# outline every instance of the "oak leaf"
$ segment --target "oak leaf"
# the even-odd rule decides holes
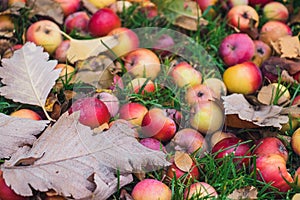
[[[15,117],[5,115],[5,114],[0,113],[0,139],[1,137],[0,144],[0,158],[10,157],[13,153],[14,153],[21,147],[27,145],[32,145],[33,143],[36,139],[35,135],[36,135],[40,134],[43,129],[47,126],[48,121],[44,120],[40,120],[38,121],[34,120]]]
[[[133,172],[157,170],[157,169],[171,164],[166,161],[165,154],[162,152],[152,150],[141,145],[134,136],[135,131],[127,125],[123,123],[114,123],[112,127],[105,132],[94,135],[92,130],[88,127],[78,123],[79,111],[69,115],[66,111],[53,126],[49,126],[35,142],[30,150],[23,148],[11,157],[9,161],[5,162],[2,168],[4,178],[7,184],[17,193],[25,196],[29,196],[33,195],[31,188],[40,191],[47,191],[52,189],[62,196],[69,197],[71,196],[76,199],[81,199],[93,196],[96,191],[105,191],[105,194],[109,195],[115,192],[118,184],[116,175],[118,170],[125,179],[125,183],[129,182],[129,174]],[[109,196],[102,196],[103,200]]]
[[[238,115],[239,119],[247,121],[252,123],[261,127],[271,126],[281,128],[283,124],[287,123],[289,119],[287,115],[281,115],[282,107],[273,105],[271,106],[267,105],[263,105],[255,106],[250,104],[242,94],[234,94],[236,93],[223,97],[224,103],[223,101],[225,111],[225,115]]]
[[[15,51],[12,57],[8,59],[2,59],[2,63],[3,67],[0,68],[0,77],[3,84],[6,84],[0,88],[0,95],[19,103],[34,105],[42,107],[48,119],[50,119],[45,109],[45,105],[47,97],[59,76],[61,69],[54,69],[57,64],[56,60],[49,60],[49,54],[44,52],[42,47],[38,46],[31,42],[26,42],[21,49]]]
[[[298,36],[291,36],[287,35],[289,36],[285,36],[278,39],[279,41],[281,52],[281,57],[290,58],[300,58],[300,42]]]

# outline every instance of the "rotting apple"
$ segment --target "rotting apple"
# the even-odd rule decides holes
[[[165,110],[158,108],[151,108],[145,115],[142,121],[142,125],[141,130],[142,137],[146,137],[144,138],[150,137],[155,138],[163,142],[167,142],[173,138],[175,134],[177,129],[176,124],[173,119],[169,118]]]
[[[295,153],[300,156],[300,128],[296,129],[298,130],[295,130],[292,136],[291,143],[292,148]]]
[[[136,78],[134,79],[128,83],[128,87],[134,92],[132,93],[138,93],[145,94],[145,92],[148,93],[154,92],[156,87],[154,83],[154,82],[149,79],[145,78]]]
[[[199,102],[213,100],[217,99],[217,97],[213,90],[211,89],[207,86],[203,84],[198,84],[187,88],[186,92],[185,93],[185,100],[188,105],[192,105]]]
[[[260,40],[271,46],[271,42],[275,42],[276,41],[281,37],[285,36],[292,35],[292,32],[290,27],[286,24],[282,22],[273,20],[271,21],[269,21],[264,24],[263,25],[260,30],[259,39]]]
[[[170,188],[164,183],[158,180],[154,179],[147,178],[137,183],[134,187],[132,191],[131,195],[134,200],[152,200],[156,199],[163,200],[171,200],[172,196],[172,192]]]
[[[189,154],[195,153],[197,150],[197,155],[200,157],[205,154],[203,153],[206,149],[206,143],[205,139],[202,135],[201,133],[194,129],[190,128],[185,128],[178,131],[173,138],[170,143],[171,148],[177,151],[183,151]]]
[[[72,13],[76,12],[80,8],[81,4],[81,0],[53,0],[58,3],[59,3],[63,11],[65,17],[66,16],[67,16],[71,14]]]
[[[134,102],[130,102],[125,104],[124,104],[120,107],[119,112],[119,117],[120,119],[124,119],[137,126],[141,126],[142,125],[142,121],[145,115],[148,111],[148,109],[143,105],[139,103]]]
[[[279,2],[268,2],[263,8],[263,14],[266,19],[271,20],[278,20],[284,22],[286,22],[288,20],[289,16],[289,12],[286,6],[283,4]]]
[[[230,25],[238,29],[243,32],[251,30],[253,28],[257,28],[259,23],[259,16],[256,10],[252,7],[248,5],[236,5],[229,10],[226,17],[227,17],[228,23]]]
[[[270,46],[264,42],[259,40],[254,40],[255,47],[255,51],[254,56],[253,56],[251,61],[257,65],[259,67],[261,66],[263,62],[270,58],[272,54],[272,50]]]
[[[218,193],[216,191],[214,187],[213,187],[209,184],[205,182],[198,182],[192,184],[187,188],[185,189],[184,194],[184,198],[185,200],[200,199],[198,198],[211,199],[216,198],[218,197]]]
[[[159,59],[156,54],[152,51],[144,48],[140,48],[130,52],[124,57],[126,71],[135,78],[149,78],[153,80],[157,77],[161,70],[161,64]]]
[[[217,99],[221,99],[222,96],[226,96],[227,92],[227,89],[225,83],[224,84],[223,80],[216,78],[208,78],[203,81],[203,84],[207,86],[212,90],[214,91],[214,95],[215,94]]]
[[[57,60],[59,61],[57,62],[66,63],[67,61],[67,52],[70,46],[70,40],[65,40],[63,41],[62,41],[56,49],[54,54],[54,58]]]
[[[23,108],[21,109],[20,109],[11,113],[10,116],[22,118],[25,118],[35,120],[41,120],[42,118],[38,113],[30,109]]]
[[[88,31],[88,25],[90,18],[90,16],[84,11],[78,11],[73,13],[69,15],[68,15],[64,21],[64,25],[67,33],[70,33],[74,31],[78,32],[84,35],[87,35]]]
[[[200,132],[205,135],[208,134],[215,132],[221,129],[223,125],[224,121],[224,113],[220,105],[214,101],[203,101],[192,105],[191,109],[190,118],[190,125],[194,128]]]
[[[235,33],[227,36],[223,39],[219,47],[219,52],[220,56],[226,65],[229,66],[235,65],[243,62],[250,61],[254,55],[255,53],[255,45],[253,41],[247,34],[243,33]]]
[[[258,179],[265,181],[267,183],[269,183],[274,187],[278,189],[282,192],[286,192],[291,189],[290,185],[286,182],[286,180],[291,183],[293,182],[293,178],[292,177],[287,170],[286,165],[286,163],[283,157],[277,154],[266,154],[268,155],[258,157],[256,160],[256,170],[260,173],[257,173]]]
[[[101,37],[106,35],[111,31],[116,28],[121,27],[121,21],[118,15],[114,13],[111,9],[107,8],[103,8],[101,9],[100,9],[92,15],[89,21],[88,26],[89,33],[94,37]]]
[[[106,105],[111,116],[111,117],[115,117],[118,113],[120,105],[119,99],[112,93],[104,92],[99,92],[101,93],[96,93],[95,96],[96,97],[99,99]]]
[[[212,151],[213,155],[214,153],[216,159],[221,159],[230,154],[234,155],[233,161],[235,164],[236,162],[238,167],[242,166],[243,164],[248,165],[250,161],[251,151],[249,145],[245,143],[241,143],[244,141],[242,139],[235,137],[229,137],[221,140],[213,146]],[[222,164],[222,161],[220,161],[219,164]]]
[[[142,138],[139,142],[144,146],[153,150],[166,152],[165,146],[158,140],[154,138]]]
[[[262,156],[270,154],[276,154],[282,156],[286,162],[288,159],[288,152],[285,146],[282,141],[278,138],[274,137],[266,137],[261,139],[256,142],[256,146],[252,154],[254,155],[261,156]]]
[[[29,198],[22,196],[21,196],[17,194],[8,186],[7,185],[5,182],[4,178],[3,177],[3,173],[1,169],[0,172],[0,199],[3,200],[28,200]]]
[[[244,62],[239,64],[238,64],[231,67],[227,68],[223,74],[223,80],[229,92],[232,93],[251,94],[255,92],[261,87],[263,79],[262,74],[259,68],[252,62]]]
[[[81,111],[80,112],[79,122],[83,124],[92,128],[95,128],[100,126],[104,124],[105,123],[109,123],[110,117],[111,117],[107,107],[102,101],[95,97],[84,97],[84,98],[76,100],[77,101],[73,102],[71,106],[68,110],[69,114],[71,114],[77,111]]]
[[[45,51],[49,53],[49,54],[53,54],[57,48],[63,40],[62,35],[61,35],[59,26],[53,22],[49,20],[41,20],[34,23],[29,26],[26,32],[26,41],[34,42],[35,44],[43,47]]]
[[[186,62],[181,62],[179,63],[173,67],[171,69],[169,73],[170,76],[174,82],[178,87],[190,87],[202,83],[202,76],[201,72],[197,70],[188,63]]]
[[[130,29],[123,27],[118,27],[109,32],[108,35],[112,35],[118,38],[118,42],[119,42],[116,46],[111,49],[115,55],[116,57],[124,56],[128,53],[132,51],[137,49],[139,46],[139,39],[136,33]]]

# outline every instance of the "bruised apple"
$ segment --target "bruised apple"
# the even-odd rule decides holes
[[[145,115],[142,121],[142,125],[141,130],[143,137],[150,137],[155,138],[163,142],[167,142],[173,138],[176,132],[177,127],[175,121],[167,116],[167,112],[165,110],[158,108],[151,108]]]
[[[275,137],[267,137],[261,139],[256,142],[256,147],[253,152],[253,155],[262,156],[270,154],[276,154],[282,156],[286,162],[288,159],[288,152],[285,146],[281,140]]]
[[[286,162],[283,157],[277,154],[269,154],[267,155],[261,156],[256,159],[256,168],[258,171],[258,178],[263,180],[267,183],[269,183],[274,187],[278,189],[282,192],[286,192],[291,189],[290,185],[285,181],[285,178],[288,182],[293,183],[293,179],[287,170],[286,166]]]
[[[109,123],[110,117],[111,117],[109,111],[107,107],[102,101],[95,97],[84,97],[86,98],[79,99],[74,102],[68,110],[69,114],[72,114],[73,112],[80,111],[80,113],[79,122],[83,124],[92,128],[95,128],[100,126],[105,123]]]
[[[263,79],[262,74],[259,68],[252,62],[244,62],[239,64],[238,64],[226,69],[223,75],[223,80],[227,88],[230,93],[239,93],[247,95],[247,94],[251,94],[255,92],[261,87]]]
[[[172,195],[172,191],[171,190],[167,185],[160,181],[155,179],[151,179],[149,178],[141,181],[136,184],[133,189],[131,195],[134,200],[171,200]]]

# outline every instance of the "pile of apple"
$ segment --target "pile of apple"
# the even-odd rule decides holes
[[[264,83],[266,71],[262,72],[263,63],[272,56],[272,42],[285,35],[292,35],[291,29],[286,23],[289,16],[287,8],[281,3],[270,0],[235,0],[221,1],[222,6],[227,13],[226,18],[228,25],[238,31],[233,34],[226,36],[219,46],[219,54],[226,67],[222,80],[215,78],[206,78],[188,61],[178,61],[164,69],[158,51],[139,47],[139,39],[135,32],[123,26],[117,13],[123,8],[119,5],[130,6],[133,2],[117,2],[113,0],[98,1],[88,0],[99,10],[91,15],[81,8],[81,0],[54,0],[61,4],[65,17],[63,27],[48,19],[43,19],[33,23],[27,28],[24,36],[25,42],[32,42],[43,47],[50,56],[59,61],[57,68],[63,68],[60,77],[73,74],[76,76],[76,67],[68,62],[66,54],[71,42],[60,34],[62,30],[69,34],[77,32],[82,36],[90,36],[95,38],[110,35],[118,37],[119,44],[111,49],[114,55],[120,58],[124,66],[124,72],[115,75],[113,87],[103,88],[111,92],[95,92],[83,98],[74,99],[67,112],[72,113],[80,110],[79,122],[93,129],[107,129],[117,121],[126,123],[136,131],[136,139],[143,145],[156,151],[162,151],[171,155],[169,160],[172,164],[165,170],[166,179],[158,180],[147,178],[142,180],[135,185],[131,194],[134,200],[149,199],[172,199],[172,191],[168,185],[173,178],[183,181],[187,186],[184,193],[184,199],[207,197],[217,197],[219,193],[209,184],[202,181],[196,160],[210,153],[214,156],[218,164],[222,165],[222,159],[230,154],[234,156],[237,169],[246,166],[257,172],[258,179],[263,180],[283,192],[287,192],[291,187],[286,181],[291,183],[295,181],[300,173],[300,168],[294,178],[290,175],[286,166],[288,155],[285,143],[275,137],[267,137],[257,141],[244,141],[233,133],[224,132],[223,127],[225,117],[222,105],[222,97],[228,93],[255,94]],[[144,103],[151,94],[164,90],[175,88],[182,91],[181,107],[189,110]],[[26,199],[17,195],[0,178],[0,198],[4,200],[9,199]],[[40,120],[44,117],[31,109],[20,109],[10,114],[16,117],[23,117]],[[259,25],[259,15],[255,6],[260,7],[267,22],[259,29],[259,37],[254,39],[250,32]],[[210,7],[217,4],[218,0],[196,0],[201,10],[210,9],[210,15],[215,15],[214,10]],[[299,155],[299,138],[300,132],[296,131],[292,145],[295,152]],[[174,88],[166,88],[159,77],[166,76],[161,71],[167,71],[166,75]],[[138,95],[144,101],[134,98],[122,98],[125,92]],[[174,157],[180,151],[189,164],[182,164],[181,160]],[[151,15],[156,15],[155,6],[142,8],[148,10]],[[166,40],[168,44],[175,45],[170,36],[161,39]],[[7,51],[20,49],[23,44],[17,44]],[[299,81],[300,69],[294,74],[290,74]],[[5,15],[5,20],[11,27],[13,23],[9,17]],[[300,97],[296,97],[293,104],[299,104]],[[16,0],[11,0],[7,5],[12,5]],[[252,162],[256,158],[256,169]],[[18,0],[24,3],[27,0]]]

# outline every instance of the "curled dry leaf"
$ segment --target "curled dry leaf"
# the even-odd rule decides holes
[[[101,55],[97,56],[91,57],[83,61],[78,62],[76,66],[78,70],[78,71],[75,75],[75,80],[89,84],[99,89],[100,88],[108,88],[112,85],[113,81],[113,71],[115,68],[115,66],[112,60],[108,57],[104,55]]]
[[[60,5],[60,4],[53,0],[27,0],[26,2],[28,7],[31,8],[30,13],[30,17],[32,17],[36,15],[38,15],[51,18],[59,24],[63,24],[64,15],[63,12],[62,8]]]
[[[49,60],[49,54],[44,52],[42,47],[38,46],[31,42],[26,42],[21,49],[15,51],[12,57],[8,59],[2,59],[2,66],[4,66],[0,68],[0,77],[3,84],[5,85],[0,88],[0,95],[1,95],[16,102],[33,105],[40,106],[44,111],[48,119],[51,119],[47,113],[45,107],[47,97],[59,76],[61,69],[54,69],[57,64],[56,60]]]
[[[233,200],[239,200],[244,199],[251,200],[259,198],[257,197],[258,193],[257,188],[256,188],[252,186],[248,186],[243,188],[237,189],[235,189],[231,194],[226,197]]]
[[[192,166],[193,162],[192,158],[187,153],[179,151],[177,151],[175,152],[174,161],[175,165],[181,170],[185,172],[189,172]]]
[[[37,121],[35,120],[20,118],[8,116],[1,113],[0,114],[0,139],[1,137],[0,144],[0,158],[10,157],[13,153],[14,153],[21,147],[27,145],[32,145],[33,143],[36,139],[35,135],[36,135],[40,134],[43,129],[47,126],[48,121],[44,120]]]
[[[70,46],[67,51],[67,59],[71,62],[69,63],[74,63],[77,61],[84,60],[90,57],[95,56],[103,52],[108,51],[108,47],[110,49],[116,46],[119,42],[117,37],[113,36],[106,36],[98,38],[90,39],[78,40],[80,39],[75,39],[71,37],[65,33],[61,31],[61,32],[64,36],[70,40]]]
[[[281,115],[282,107],[278,106],[270,106],[266,105],[254,106],[250,104],[242,94],[234,94],[236,93],[223,97],[224,102],[223,102],[225,110],[225,114],[228,115],[238,115],[238,118],[252,123],[255,125],[262,127],[271,126],[279,128],[281,128],[283,124],[287,123],[289,119],[287,115]]]
[[[262,87],[258,93],[257,98],[260,103],[267,105],[272,105],[277,95],[279,97],[277,101],[278,106],[279,105],[282,105],[288,102],[289,102],[289,98],[282,94],[286,91],[281,91],[279,87],[278,89],[277,86],[272,84],[268,84],[270,85],[264,86]]]
[[[66,111],[53,126],[48,127],[33,145],[31,149],[22,149],[14,154],[9,161],[6,161],[2,167],[3,175],[6,182],[15,192],[24,196],[33,196],[31,188],[36,190],[45,192],[52,189],[60,195],[67,197],[73,196],[76,199],[89,198],[98,190],[108,195],[115,192],[118,184],[118,178],[115,176],[117,168],[124,177],[124,184],[131,181],[129,173],[135,172],[156,170],[171,164],[165,160],[165,154],[159,151],[155,151],[145,147],[138,142],[134,136],[135,131],[125,124],[116,122],[108,131],[95,135],[89,127],[83,125],[78,122],[79,111],[69,115]],[[102,196],[103,200],[109,196]]]

